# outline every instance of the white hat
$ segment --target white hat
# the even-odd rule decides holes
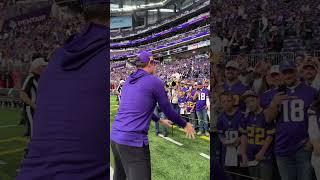
[[[273,65],[270,69],[269,74],[276,73],[280,74],[280,69],[279,65]]]
[[[33,70],[40,66],[44,66],[48,65],[48,62],[45,61],[44,58],[37,58],[35,59],[31,62],[30,71],[34,71]]]
[[[239,69],[239,65],[238,62],[234,61],[228,61],[227,65],[226,63],[226,68],[231,67],[237,69]]]

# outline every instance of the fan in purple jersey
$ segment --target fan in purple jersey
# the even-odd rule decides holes
[[[178,105],[180,110],[180,114],[183,115],[187,114],[186,113],[186,106],[187,98],[185,94],[185,92],[181,91],[179,92],[178,101]]]
[[[208,127],[208,117],[207,110],[208,112],[207,105],[207,99],[209,95],[209,90],[204,87],[202,83],[203,82],[198,82],[198,86],[194,96],[194,100],[196,100],[196,113],[198,118],[199,128],[197,135],[206,134],[204,135],[209,136]]]
[[[267,122],[276,122],[276,130],[274,150],[280,174],[283,180],[289,180],[293,179],[300,180],[311,180],[311,170],[310,157],[311,159],[310,143],[308,137],[308,117],[307,110],[316,98],[317,94],[316,90],[303,82],[300,81],[296,66],[293,61],[283,61],[280,65],[280,69],[284,83],[284,85],[269,92],[270,97],[266,97],[262,103],[267,107],[265,110],[265,115]]]
[[[249,91],[245,92],[242,98],[243,98],[247,109],[245,117],[242,120],[240,125],[241,141],[241,148],[242,164],[249,167],[249,172],[250,176],[263,179],[261,180],[272,180],[272,168],[273,170],[272,161],[272,145],[273,137],[275,133],[275,129],[272,123],[267,123],[264,116],[263,110],[259,104],[259,99],[257,94],[253,91]]]
[[[219,139],[222,145],[221,152],[221,156],[222,164],[224,165],[225,169],[234,172],[240,172],[239,165],[239,160],[237,156],[237,150],[239,146],[240,142],[240,134],[239,136],[240,123],[243,117],[243,113],[236,107],[234,105],[235,102],[232,94],[228,92],[224,92],[219,96],[220,103],[223,109],[223,112],[219,114],[217,123],[217,127]],[[234,178],[233,176],[229,178]]]
[[[223,85],[224,91],[227,91],[233,94],[235,99],[235,105],[240,105],[241,110],[244,110],[245,108],[244,103],[242,102],[240,102],[240,98],[243,93],[247,90],[250,89],[242,83],[239,79],[239,64],[235,61],[230,61],[226,64],[225,71],[225,76],[226,80],[224,84]]]

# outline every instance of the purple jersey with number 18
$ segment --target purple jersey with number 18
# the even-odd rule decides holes
[[[285,100],[283,101],[280,109],[278,110],[280,111],[276,120],[275,152],[276,156],[288,156],[296,152],[304,146],[308,137],[308,115],[307,111],[310,106],[315,99],[317,95],[317,91],[313,88],[302,82],[295,87],[286,89],[286,95],[291,96],[295,96],[296,98]],[[269,106],[273,98],[273,96],[279,92],[277,88],[269,92],[270,97],[265,97],[261,99],[263,105]]]

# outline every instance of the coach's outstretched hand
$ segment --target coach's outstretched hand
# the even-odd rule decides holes
[[[167,119],[163,119],[159,120],[159,123],[163,126],[168,127],[166,128],[171,128],[173,123],[173,122]]]
[[[184,128],[184,130],[186,134],[187,137],[191,139],[194,139],[195,137],[195,131],[191,123],[188,122]]]

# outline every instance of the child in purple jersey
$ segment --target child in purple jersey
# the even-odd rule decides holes
[[[246,115],[242,120],[240,125],[241,139],[241,149],[242,163],[244,166],[248,166],[250,176],[263,179],[261,180],[272,180],[272,168],[272,146],[273,137],[275,133],[275,127],[270,123],[268,124],[265,119],[263,112],[263,110],[259,104],[259,100],[258,96],[255,92],[251,91],[244,92],[243,99],[245,103],[248,110]]]
[[[283,61],[280,65],[280,69],[285,87],[277,88],[269,92],[270,96],[263,99],[268,102],[261,102],[267,107],[264,111],[267,122],[271,123],[276,122],[276,130],[274,150],[280,174],[282,180],[290,180],[294,179],[299,180],[311,180],[312,176],[312,169],[310,161],[311,157],[311,145],[309,141],[308,128],[308,117],[307,110],[316,98],[317,93],[315,89],[300,81],[295,63],[292,61]]]
[[[243,118],[243,113],[236,107],[234,105],[235,102],[232,94],[228,92],[223,92],[219,97],[220,102],[223,109],[223,112],[219,114],[217,123],[217,127],[219,139],[221,143],[221,160],[226,170],[233,172],[241,173],[241,169],[239,167],[238,149],[240,144],[240,134],[239,132],[241,119]],[[237,176],[229,175],[228,179],[232,180],[237,178]]]
[[[179,93],[178,99],[178,103],[180,111],[180,115],[185,116],[186,114],[186,107],[187,97],[185,96],[185,92],[181,91]]]
[[[203,87],[202,83],[200,82],[199,81],[197,90],[194,96],[194,100],[196,100],[196,113],[198,118],[199,130],[197,134],[198,135],[204,134],[207,136],[209,136],[208,128],[208,124],[207,103],[207,99],[209,95],[209,90]]]

